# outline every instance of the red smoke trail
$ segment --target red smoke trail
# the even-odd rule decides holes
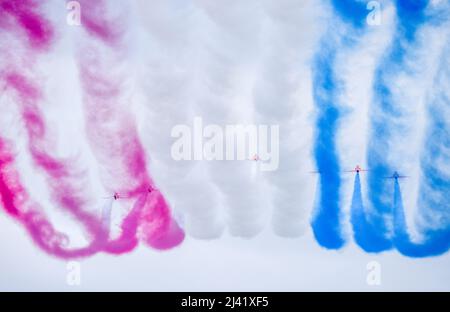
[[[10,145],[7,141],[0,137],[0,199],[6,211],[18,221],[24,225],[37,245],[46,252],[55,256],[66,259],[84,257],[91,255],[101,250],[105,243],[106,235],[97,235],[88,246],[83,248],[69,249],[65,247],[69,240],[66,235],[55,230],[52,225],[41,211],[42,209],[36,203],[32,202],[26,190],[20,181],[19,174],[14,168],[14,157],[10,150]]]
[[[46,151],[50,148],[45,121],[38,107],[37,103],[43,99],[38,89],[24,76],[16,72],[12,72],[5,75],[4,79],[8,87],[16,91],[17,95],[17,103],[19,103],[28,138],[28,148],[34,162],[38,168],[42,169],[47,176],[47,180],[50,186],[53,198],[58,205],[73,215],[87,230],[92,238],[106,240],[106,232],[103,228],[99,226],[99,220],[97,216],[86,212],[87,209],[82,190],[77,187],[75,182],[78,177],[71,169],[67,162],[57,159]],[[94,252],[99,249],[91,251]]]
[[[148,172],[145,153],[144,149],[140,141],[126,102],[123,98],[122,84],[125,79],[123,74],[114,75],[122,65],[123,59],[120,45],[123,40],[123,27],[116,21],[108,19],[107,8],[104,1],[80,1],[82,12],[82,24],[87,32],[93,39],[89,44],[89,48],[82,51],[80,58],[80,72],[87,115],[87,131],[92,147],[97,158],[105,167],[112,180],[106,182],[108,188],[121,193],[128,197],[133,197],[137,199],[135,207],[122,223],[122,235],[115,241],[110,243],[106,250],[118,252],[131,250],[137,244],[135,235],[138,227],[145,242],[156,249],[166,249],[180,244],[184,238],[184,233],[172,218],[170,209],[162,194],[157,190]]]
[[[49,22],[40,16],[38,10],[39,10],[38,3],[43,1],[29,0],[0,0],[0,27],[9,30],[15,28],[17,23],[20,27],[21,31],[25,34],[32,48],[41,50],[48,48],[53,38],[53,31]]]
[[[145,241],[154,248],[165,249],[178,245],[184,238],[184,233],[171,218],[169,208],[162,195],[155,189],[154,184],[147,172],[145,154],[130,116],[119,110],[115,111],[111,109],[115,103],[114,98],[120,94],[120,82],[93,72],[92,76],[85,66],[90,64],[81,62],[81,75],[87,102],[96,108],[94,114],[88,114],[92,141],[100,161],[109,165],[109,170],[118,182],[113,188],[123,190],[129,197],[134,197],[136,201],[131,211],[123,220],[121,236],[113,241],[108,241],[108,234],[100,219],[86,211],[86,203],[79,188],[74,185],[77,177],[66,161],[59,160],[47,152],[50,148],[46,125],[38,104],[43,101],[43,96],[35,82],[18,71],[9,69],[1,73],[2,78],[6,83],[6,88],[14,91],[25,126],[28,137],[28,148],[35,164],[46,174],[55,202],[75,217],[83,224],[92,239],[89,245],[83,248],[73,249],[64,248],[68,241],[67,236],[56,231],[36,203],[32,202],[27,192],[20,182],[19,174],[14,168],[14,158],[5,139],[0,137],[0,198],[6,211],[25,226],[34,240],[41,248],[49,253],[62,258],[72,258],[88,256],[102,250],[111,253],[118,254],[132,250],[137,244],[136,234],[139,227]],[[39,16],[35,1],[24,1],[20,3],[0,0],[0,16],[2,20],[0,27],[17,33],[20,39],[24,33],[31,53],[48,49],[52,43],[53,31],[48,22]],[[83,7],[93,7],[84,21],[89,33],[101,38],[102,42],[108,45],[115,45],[119,36],[104,26],[105,22],[89,18],[90,14],[99,13],[97,5],[88,4]],[[119,117],[110,127],[102,128],[100,120]],[[101,133],[97,138],[94,133]]]
[[[43,99],[39,89],[30,79],[16,71],[11,69],[12,65],[8,64],[8,70],[2,72],[1,78],[4,80],[6,89],[15,91],[16,96],[28,136],[28,147],[35,164],[43,170],[51,187],[53,197],[60,206],[69,212],[80,221],[90,234],[92,240],[88,247],[70,250],[63,246],[69,241],[66,235],[56,232],[52,225],[41,212],[37,204],[31,202],[27,192],[20,182],[19,175],[14,168],[14,158],[7,147],[6,141],[1,138],[0,186],[1,198],[7,212],[23,223],[36,243],[47,252],[62,258],[81,257],[91,255],[101,250],[107,240],[107,232],[99,225],[99,221],[95,216],[84,211],[85,204],[80,191],[76,189],[72,183],[76,177],[72,175],[67,164],[53,157],[46,151],[49,147],[45,123],[37,103]],[[32,1],[0,1],[0,16],[8,21],[0,26],[14,33],[21,39],[26,34],[26,44],[32,53],[50,47],[53,36],[53,31],[49,23],[37,13],[36,3]],[[29,58],[29,54],[23,57]]]
[[[26,191],[20,183],[18,173],[14,171],[14,156],[10,153],[7,142],[0,137],[0,198],[6,212],[13,217],[19,219],[21,212],[17,206],[22,206],[27,197]],[[21,199],[19,203],[19,198]]]

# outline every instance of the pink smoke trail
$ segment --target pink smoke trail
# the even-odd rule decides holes
[[[139,227],[146,242],[157,249],[165,249],[178,245],[184,238],[184,233],[170,217],[170,211],[161,193],[155,189],[153,182],[146,172],[145,155],[130,117],[119,111],[114,113],[123,115],[116,128],[108,129],[94,142],[103,156],[115,156],[115,161],[109,162],[111,171],[120,171],[123,173],[115,176],[120,182],[119,189],[124,190],[127,195],[136,198],[135,204],[122,223],[122,232],[119,238],[108,242],[108,234],[101,221],[95,216],[85,211],[85,201],[80,190],[73,183],[77,177],[70,169],[68,162],[61,161],[46,151],[50,149],[45,122],[38,105],[43,99],[39,89],[32,79],[13,70],[0,73],[8,89],[14,89],[28,136],[28,147],[34,162],[46,174],[55,202],[74,216],[87,230],[93,240],[87,247],[69,250],[63,246],[69,242],[67,236],[56,231],[40,210],[37,204],[29,202],[29,196],[19,180],[19,175],[14,169],[12,156],[6,148],[6,140],[0,137],[1,148],[0,153],[0,197],[6,212],[24,224],[35,242],[44,250],[51,254],[63,258],[85,257],[102,250],[111,253],[118,254],[130,251],[137,245],[136,233]],[[0,0],[0,17],[6,17],[0,25],[7,30],[25,33],[31,52],[46,50],[51,46],[53,31],[48,22],[36,13],[37,7],[34,1],[26,1],[19,3]],[[95,89],[86,88],[87,98],[97,100],[94,104],[100,104],[102,99],[109,101],[120,93],[119,82],[107,78],[103,79],[94,73],[90,82],[89,73],[82,70],[82,81]],[[105,44],[114,45],[119,37],[106,27],[104,22],[87,18],[85,24],[90,33],[100,37]],[[104,103],[96,108],[104,109],[104,114],[99,117],[108,117],[110,107]],[[105,93],[94,88],[100,82],[100,88],[110,85],[112,88]],[[93,5],[91,13],[99,13],[97,5]],[[117,137],[120,138],[118,145],[111,144]],[[21,27],[14,29],[14,21]],[[92,133],[102,129],[93,127]],[[94,120],[94,125],[99,125],[98,120]]]
[[[56,159],[46,152],[48,139],[45,123],[37,104],[43,98],[38,89],[31,80],[16,72],[9,72],[3,76],[7,86],[16,91],[20,105],[28,136],[29,150],[36,165],[46,173],[57,203],[77,218],[87,229],[93,240],[90,246],[70,253],[63,250],[50,250],[45,242],[48,238],[39,235],[39,228],[46,228],[46,233],[54,233],[49,224],[43,217],[34,212],[31,214],[32,218],[22,219],[27,226],[36,242],[45,250],[61,257],[78,257],[91,255],[105,248],[107,235],[96,217],[84,211],[83,207],[85,203],[79,190],[70,183],[75,178],[70,175],[69,165]],[[38,15],[22,11],[28,7],[10,5],[9,13],[16,16],[15,20],[20,20],[30,14],[33,18],[33,28],[40,30],[46,29],[48,31],[27,31],[28,38],[31,44],[31,52],[36,49],[36,43],[40,43],[39,47],[51,45],[51,28],[44,19],[40,19]],[[129,222],[125,222],[123,235],[128,234]],[[134,215],[133,211],[138,210],[140,206],[139,204],[125,220],[129,220]],[[5,190],[6,198],[10,198],[15,193]],[[9,210],[14,212],[14,206],[8,203]],[[113,250],[107,250],[113,253],[121,253]],[[25,23],[26,27],[31,23]],[[10,27],[9,30],[17,30]],[[24,27],[23,22],[19,25]],[[44,236],[52,237],[50,234]],[[37,222],[30,222],[37,219]]]
[[[157,190],[153,181],[149,175],[145,158],[145,152],[137,133],[133,119],[127,109],[127,104],[123,97],[123,91],[121,87],[125,79],[122,74],[114,75],[123,64],[122,50],[120,46],[124,38],[124,29],[117,19],[108,19],[107,8],[104,1],[80,1],[82,9],[82,25],[93,40],[80,57],[80,72],[87,115],[87,131],[91,144],[100,163],[104,164],[108,171],[116,182],[114,186],[109,182],[109,187],[119,191],[126,196],[137,198],[135,207],[122,223],[122,235],[114,241],[109,243],[106,250],[117,252],[121,250],[127,251],[136,245],[136,231],[140,228],[140,233],[147,244],[157,249],[167,249],[182,243],[185,234],[172,218],[169,206],[161,193]],[[99,51],[105,51],[106,56]]]
[[[35,164],[45,172],[52,191],[53,197],[60,206],[72,214],[85,227],[92,238],[90,245],[84,248],[70,250],[62,247],[63,243],[69,243],[66,235],[56,232],[43,214],[38,211],[36,204],[31,204],[35,208],[23,213],[20,207],[30,206],[25,199],[29,199],[27,192],[20,182],[17,173],[13,167],[13,158],[5,148],[7,142],[2,138],[2,156],[1,167],[2,171],[0,189],[2,201],[5,207],[6,211],[24,224],[36,243],[44,250],[56,256],[63,258],[81,257],[91,255],[99,251],[105,243],[107,236],[106,230],[99,226],[99,222],[95,216],[84,211],[84,201],[79,190],[77,190],[71,182],[75,177],[71,176],[69,166],[46,152],[48,138],[45,123],[37,104],[42,98],[40,91],[32,81],[17,71],[10,69],[3,71],[1,77],[6,83],[6,89],[11,89],[15,91],[27,132],[28,138],[28,147]],[[36,12],[38,6],[32,1],[24,1],[19,3],[15,1],[0,1],[0,16],[12,22],[0,25],[3,28],[15,33],[21,38],[21,31],[25,33],[31,52],[49,48],[53,37],[53,31],[49,23]],[[16,21],[19,27],[14,26],[13,21]],[[17,198],[21,198],[21,202],[17,202]],[[13,67],[10,63],[8,67]]]
[[[19,24],[22,32],[25,33],[30,45],[35,49],[42,50],[48,48],[53,38],[54,33],[50,24],[47,20],[43,19],[39,14],[39,5],[38,3],[43,1],[29,0],[0,0],[0,28],[3,28],[7,30],[15,28],[15,24]]]
[[[10,150],[10,145],[7,141],[0,137],[0,201],[8,213],[18,221],[23,224],[36,244],[42,249],[48,253],[58,257],[66,259],[84,257],[89,256],[101,250],[105,243],[106,235],[96,235],[95,239],[86,247],[73,249],[69,249],[65,247],[68,242],[68,237],[64,234],[56,231],[52,225],[41,211],[42,210],[37,204],[32,202],[26,190],[20,181],[19,174],[14,168],[14,156]]]
[[[47,152],[49,148],[46,125],[37,103],[42,100],[42,96],[37,88],[25,77],[15,72],[6,74],[4,79],[7,86],[16,91],[18,98],[17,102],[20,106],[28,137],[28,148],[35,164],[45,173],[52,192],[53,198],[58,205],[73,215],[76,219],[82,223],[92,238],[105,240],[106,232],[99,224],[99,219],[94,215],[86,212],[87,207],[81,190],[74,183],[78,176],[73,174],[68,163],[57,159]],[[99,251],[99,246],[92,246],[92,253]]]
[[[13,155],[9,151],[8,144],[4,139],[0,137],[0,199],[6,212],[11,216],[20,220],[21,212],[17,206],[22,206],[28,197],[24,189],[19,180],[18,173],[14,171],[13,163],[14,159]]]

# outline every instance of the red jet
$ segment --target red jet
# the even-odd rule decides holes
[[[368,170],[362,169],[358,164],[353,170],[345,171],[346,172],[350,172],[354,173],[365,172],[370,171]]]
[[[151,193],[157,190],[157,189],[152,187],[151,185],[147,190],[149,194],[150,193]]]
[[[113,198],[114,200],[125,199],[123,198],[128,198],[130,197],[126,197],[121,195],[117,192],[116,192],[112,195],[114,196],[103,197],[106,199]],[[155,191],[157,191],[157,189],[152,186],[150,186],[146,191],[149,193],[151,193]]]
[[[114,196],[103,197],[106,199],[113,198],[114,200],[118,200],[123,198],[127,198],[121,195],[117,192],[116,192],[112,195]]]

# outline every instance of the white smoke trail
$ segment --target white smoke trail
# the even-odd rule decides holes
[[[284,0],[275,2],[269,1],[264,1],[264,33],[261,45],[262,51],[261,63],[258,69],[257,77],[253,92],[257,122],[264,124],[275,124],[280,126],[280,159],[279,168],[273,172],[265,173],[271,191],[273,208],[272,219],[272,226],[277,235],[289,237],[295,237],[304,233],[309,217],[308,213],[311,209],[313,204],[310,200],[314,185],[314,178],[311,174],[313,167],[310,156],[312,137],[311,117],[313,106],[311,92],[311,80],[309,68],[309,62],[321,29],[313,22],[318,18],[317,1],[300,1]]]
[[[196,1],[201,8],[201,25],[199,35],[204,42],[202,51],[203,61],[200,68],[202,80],[201,91],[196,94],[196,108],[206,124],[213,124],[223,127],[227,125],[254,126],[254,122],[252,102],[252,89],[259,60],[262,15],[261,4],[257,1],[229,1],[225,4],[216,2],[204,1]],[[209,173],[216,186],[220,191],[223,201],[224,213],[230,234],[234,236],[251,237],[259,233],[264,225],[264,210],[263,181],[257,173],[257,165],[248,160],[224,161],[213,161],[207,164]],[[252,156],[247,154],[248,159]]]
[[[192,125],[193,119],[193,96],[198,78],[196,73],[198,40],[195,36],[197,10],[188,3],[183,6],[179,6],[169,1],[157,1],[150,4],[146,1],[137,1],[136,9],[140,15],[140,25],[146,32],[140,36],[140,41],[145,48],[143,52],[144,65],[140,72],[143,87],[145,92],[141,101],[145,103],[141,129],[146,147],[152,155],[150,165],[158,182],[158,187],[167,194],[167,198],[176,214],[183,215],[186,231],[192,236],[198,238],[214,238],[221,235],[223,228],[223,223],[218,212],[218,202],[217,193],[207,176],[201,163],[192,161],[175,161],[171,154],[171,147],[175,139],[171,135],[173,127],[177,125]]]

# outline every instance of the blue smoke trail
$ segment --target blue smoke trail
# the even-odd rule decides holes
[[[365,1],[357,0],[331,0],[331,3],[335,12],[337,13],[342,20],[346,22],[351,24],[354,29],[362,29],[365,25],[366,19],[368,12],[366,6],[367,5]]]
[[[398,251],[404,255],[411,257],[423,257],[440,255],[446,252],[450,247],[450,230],[448,227],[443,229],[433,230],[428,229],[421,233],[424,239],[420,242],[412,242],[408,232],[408,228],[406,223],[399,181],[395,179],[394,190],[394,244]],[[446,191],[448,192],[450,187],[448,185]],[[448,209],[448,202],[446,205]]]
[[[379,243],[384,241],[380,238],[380,234],[377,232],[378,226],[377,224],[372,224],[366,217],[366,213],[363,202],[362,197],[360,177],[358,172],[355,177],[354,185],[354,189],[352,198],[351,209],[351,215],[350,220],[353,227],[353,234],[355,242],[366,252],[376,252],[385,247]]]
[[[370,231],[377,234],[368,244],[360,245],[364,250],[378,252],[392,248],[389,226],[386,222],[386,216],[392,215],[392,190],[382,177],[391,175],[394,170],[387,162],[386,152],[389,151],[389,145],[392,135],[402,130],[400,126],[395,126],[396,120],[402,117],[402,113],[396,106],[390,86],[392,77],[408,70],[405,60],[408,49],[413,49],[417,31],[427,20],[424,10],[428,4],[428,0],[395,0],[397,12],[397,21],[393,43],[375,73],[374,94],[374,100],[372,106],[371,134],[368,146],[367,157],[371,170],[368,182],[369,189],[368,194],[372,209],[367,216],[367,220],[374,228]]]
[[[336,147],[335,137],[339,126],[339,120],[342,113],[337,98],[339,91],[339,82],[336,77],[335,71],[336,51],[340,49],[349,47],[354,44],[354,37],[358,35],[358,31],[363,29],[367,13],[365,3],[355,0],[332,0],[331,3],[335,12],[344,23],[349,27],[349,31],[341,38],[332,25],[321,42],[321,46],[313,61],[313,94],[317,109],[316,130],[316,138],[314,148],[314,155],[317,168],[320,173],[319,182],[320,193],[311,224],[317,242],[323,247],[330,249],[339,249],[346,243],[341,230],[340,206],[340,189],[341,185],[340,168]]]
[[[429,122],[424,149],[421,160],[422,175],[419,194],[418,207],[419,215],[425,222],[419,226],[418,231],[423,238],[418,242],[412,242],[409,235],[404,212],[400,186],[397,180],[395,181],[394,192],[394,245],[402,254],[412,257],[419,257],[434,256],[442,254],[449,250],[450,246],[450,201],[448,197],[450,193],[450,181],[448,173],[443,172],[442,166],[447,166],[450,162],[450,123],[448,119],[450,111],[450,93],[448,89],[450,82],[450,63],[449,59],[450,47],[448,43],[442,55],[438,74],[434,82],[433,95],[428,107]]]
[[[335,135],[337,128],[337,123],[340,114],[339,109],[333,100],[335,97],[335,80],[333,73],[332,65],[335,57],[333,50],[328,47],[322,51],[323,55],[316,56],[314,74],[314,97],[319,110],[319,114],[316,122],[317,136],[315,143],[314,152],[317,167],[320,174],[319,180],[320,194],[315,213],[312,222],[312,228],[316,239],[321,246],[332,249],[336,249],[342,247],[344,243],[344,239],[340,230],[339,194],[341,181],[339,172],[340,170],[335,143]]]

